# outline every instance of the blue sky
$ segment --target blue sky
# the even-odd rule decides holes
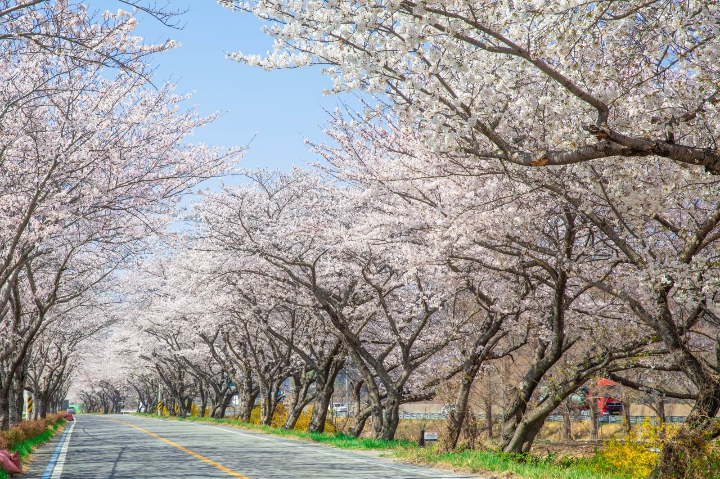
[[[255,137],[241,166],[249,168],[263,167],[288,169],[291,165],[303,165],[316,159],[307,149],[302,140],[303,135],[315,140],[324,139],[320,127],[327,117],[322,108],[334,109],[342,99],[337,96],[323,97],[323,89],[331,86],[330,78],[322,76],[319,68],[311,68],[269,72],[225,59],[225,52],[241,51],[245,53],[263,54],[271,48],[272,40],[261,32],[262,23],[252,15],[223,8],[211,0],[172,0],[172,9],[190,8],[180,19],[183,29],[179,30],[166,27],[152,17],[138,15],[140,22],[138,33],[150,42],[161,42],[170,37],[183,45],[179,48],[156,56],[153,60],[157,68],[156,79],[158,83],[168,80],[177,84],[179,93],[195,92],[191,101],[198,104],[198,111],[203,114],[221,111],[226,113],[215,123],[197,132],[191,140],[227,146],[246,144]],[[125,5],[113,0],[84,0],[90,11],[129,9]]]

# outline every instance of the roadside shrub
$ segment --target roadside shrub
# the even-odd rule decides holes
[[[271,426],[275,428],[280,428],[284,423],[287,417],[288,412],[285,408],[284,404],[280,403],[277,406],[272,419]],[[301,414],[295,425],[294,430],[303,431],[307,429],[312,416],[312,406],[308,406]],[[261,408],[257,405],[251,412],[249,423],[256,425],[260,424],[261,412]],[[333,433],[338,431],[332,421],[326,420],[325,427],[325,432]]]
[[[65,421],[63,412],[56,412],[58,413],[53,413],[47,414],[46,421],[47,421],[51,424],[59,424],[64,422]]]
[[[43,419],[24,421],[6,431],[0,431],[0,449],[6,449],[12,451],[18,448],[20,444],[41,435],[45,433],[55,425],[62,423],[64,420],[61,413],[55,414],[48,414],[47,418]]]
[[[665,447],[669,440],[676,436],[682,425],[677,424],[657,424],[646,419],[641,425],[637,434],[638,440],[622,440],[612,439],[606,442],[603,448],[597,451],[595,457],[591,462],[593,470],[599,472],[621,474],[625,477],[636,479],[648,477],[658,463],[660,451]],[[707,446],[700,458],[683,465],[686,474],[682,477],[693,478],[720,477],[720,450]],[[697,473],[693,471],[702,471]]]
[[[607,442],[603,448],[596,452],[596,456],[592,462],[593,468],[596,472],[605,473],[616,473],[621,472],[627,477],[638,479],[648,477],[657,463],[658,458],[658,454],[650,450],[645,444],[632,441],[620,441],[612,439]]]

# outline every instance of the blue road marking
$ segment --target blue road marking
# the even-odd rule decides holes
[[[41,479],[48,479],[50,478],[54,468],[62,447],[66,439],[66,437],[70,429],[70,425],[68,422],[68,425],[64,432],[48,465]]]

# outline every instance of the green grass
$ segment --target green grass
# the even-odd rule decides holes
[[[26,458],[30,455],[34,447],[43,444],[51,439],[57,431],[60,426],[65,423],[64,419],[63,421],[52,425],[52,429],[48,429],[41,434],[25,441],[10,450],[10,453],[19,452],[22,460],[24,463]],[[6,471],[0,469],[0,479],[7,479],[10,477]]]
[[[394,451],[391,456],[402,460],[436,466],[467,470],[474,473],[487,471],[498,472],[511,472],[525,478],[534,479],[624,479],[628,476],[598,472],[594,463],[595,458],[578,458],[562,457],[509,454],[490,451],[469,450],[457,452],[439,453],[433,448],[405,450]]]
[[[245,423],[235,419],[220,419],[212,418],[164,416],[160,419],[193,422],[199,422],[228,425],[245,429],[257,431],[276,436],[292,437],[330,445],[344,449],[362,449],[367,450],[376,449],[387,450],[397,449],[418,448],[414,442],[406,440],[397,440],[389,441],[367,438],[358,438],[340,433],[310,433],[303,431],[281,429],[268,426]],[[135,414],[140,416],[158,418],[155,414]]]

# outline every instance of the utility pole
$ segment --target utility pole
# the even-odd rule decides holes
[[[162,411],[162,388],[160,382],[158,385],[158,396],[157,415],[161,417]]]
[[[349,397],[348,379],[347,372],[347,365],[345,365],[344,368],[345,390],[346,394],[345,409],[346,407],[345,417],[349,417],[350,414]]]

